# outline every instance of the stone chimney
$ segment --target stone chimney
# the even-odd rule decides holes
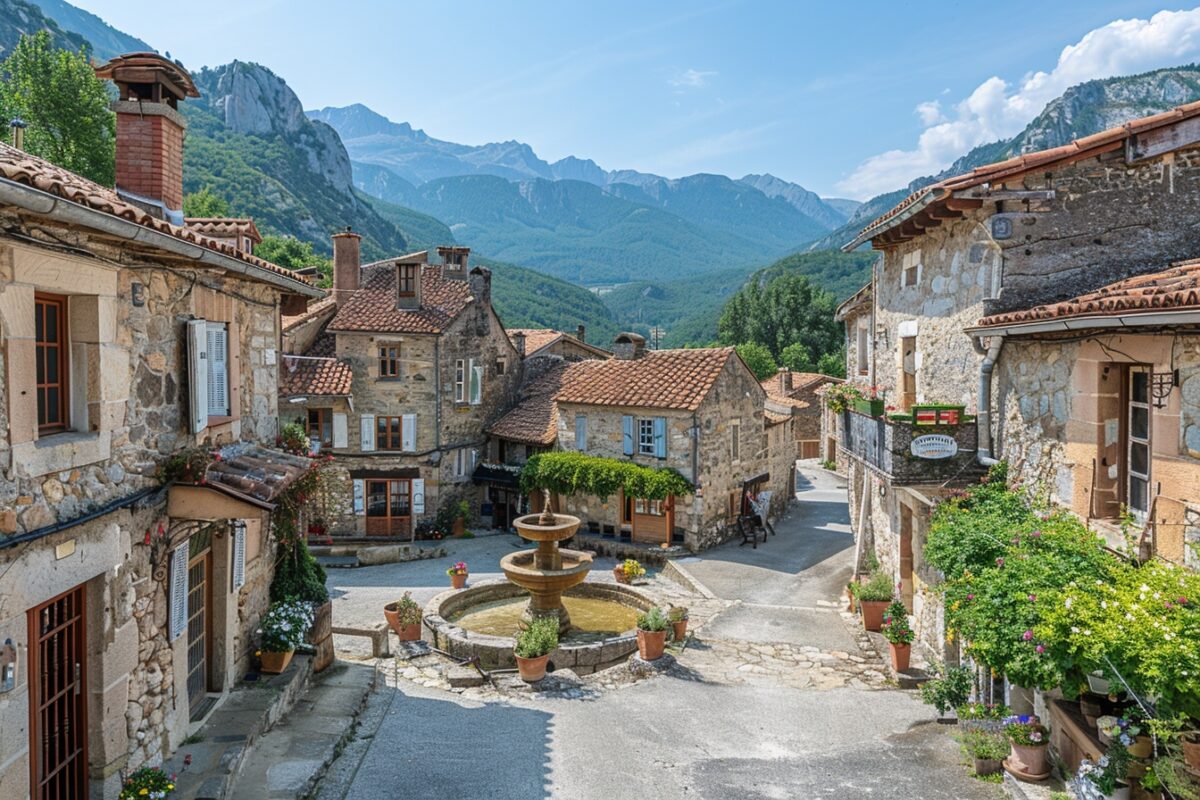
[[[468,281],[471,293],[481,308],[486,308],[491,303],[491,272],[487,268],[481,267],[476,267],[470,272]]]
[[[345,231],[333,235],[334,264],[333,271],[333,287],[336,305],[340,306],[350,299],[359,288],[361,267],[360,258],[361,236],[355,233],[348,227]]]
[[[514,332],[511,337],[515,348],[522,358],[526,355],[526,334],[523,332]]]
[[[413,310],[421,307],[423,292],[423,267],[427,261],[427,254],[423,252],[413,256],[395,261],[397,293],[397,308]]]
[[[132,53],[117,57],[95,69],[98,78],[113,80],[120,96],[112,105],[116,118],[116,189],[122,197],[153,215],[183,226],[183,150],[186,121],[178,109],[178,103],[186,98],[199,96],[190,76],[181,66],[155,53]]]
[[[582,343],[586,343],[586,329],[584,325],[581,324],[577,326],[576,337],[578,341]]]
[[[777,372],[779,388],[782,394],[788,394],[793,390],[792,372],[786,367],[780,367]]]
[[[468,278],[469,258],[470,248],[454,246],[438,246],[437,251],[443,262],[443,277],[464,280]]]
[[[645,354],[645,338],[638,334],[630,332],[621,332],[614,338],[613,351],[616,358],[622,360],[634,360],[642,358]]]

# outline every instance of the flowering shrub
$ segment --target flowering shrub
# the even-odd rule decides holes
[[[468,575],[468,568],[466,563],[462,561],[455,563],[452,567],[448,568],[446,572],[447,576],[464,575]]]
[[[119,800],[161,800],[168,797],[175,788],[173,775],[169,777],[160,767],[142,767],[127,777],[118,796]]]
[[[881,631],[885,638],[892,644],[903,645],[911,644],[915,635],[909,623],[906,615],[898,615],[889,617],[882,623]]]
[[[268,652],[289,652],[305,642],[306,636],[314,621],[314,611],[311,603],[299,600],[284,600],[272,604],[263,618],[258,631],[261,649]]]
[[[1002,720],[1005,734],[1011,742],[1017,745],[1034,747],[1048,744],[1048,730],[1034,717],[1022,715],[1006,717]]]
[[[829,384],[820,392],[824,398],[828,407],[836,413],[840,413],[850,408],[856,400],[866,399],[864,393],[855,384],[848,382]]]
[[[625,575],[630,581],[641,577],[646,574],[646,570],[636,559],[626,559],[621,565],[621,569]]]
[[[979,702],[966,703],[957,707],[956,712],[959,720],[1000,720],[1011,716],[1009,708],[1002,704],[987,704]]]
[[[1102,800],[1111,796],[1118,787],[1124,784],[1130,765],[1131,757],[1124,745],[1115,742],[1096,764],[1087,759],[1082,760],[1071,786],[1081,800]]]

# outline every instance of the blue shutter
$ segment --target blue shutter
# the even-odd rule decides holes
[[[623,453],[626,455],[633,455],[634,451],[634,428],[635,422],[633,417],[627,415],[622,417],[623,435]]]
[[[586,432],[586,425],[587,419],[585,415],[578,413],[575,417],[575,443],[576,449],[580,452],[585,452],[587,439]]]
[[[666,423],[666,418],[660,417],[656,417],[653,421],[654,451],[657,458],[662,459],[666,458],[667,452]]]

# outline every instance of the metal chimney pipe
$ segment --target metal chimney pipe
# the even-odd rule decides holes
[[[10,122],[10,126],[12,130],[12,141],[13,145],[16,149],[23,150],[24,131],[27,125],[21,118],[13,118]]]

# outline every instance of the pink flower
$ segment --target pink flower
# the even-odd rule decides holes
[[[1185,605],[1189,602],[1188,601],[1186,597],[1181,597],[1176,601],[1180,605]]]
[[[1029,641],[1033,639],[1034,635],[1033,630],[1027,630],[1023,633],[1023,637],[1025,641]]]
[[[1031,536],[1035,538],[1039,538],[1042,534],[1043,533],[1039,530],[1035,530],[1030,533]]]
[[[1035,649],[1035,651],[1039,654],[1041,654],[1045,652],[1045,648],[1043,644],[1038,644]]]
[[[1031,602],[1036,602],[1036,595],[1034,594],[1029,594],[1027,599]]]
[[[972,601],[975,599],[975,595],[973,593],[967,595],[966,598],[968,601]]]
[[[1003,567],[1005,563],[1005,559],[1003,557],[999,557],[996,559],[996,563],[997,567]]]

